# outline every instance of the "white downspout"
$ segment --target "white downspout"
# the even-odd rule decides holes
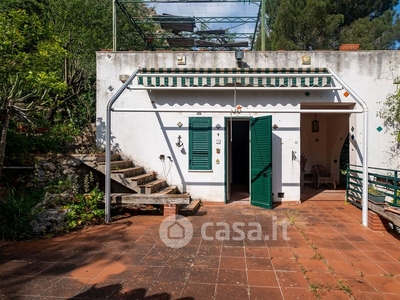
[[[107,223],[111,221],[111,214],[110,216],[111,210],[111,178],[110,180],[111,172],[111,116],[112,106],[114,103],[128,86],[130,85],[132,81],[136,76],[139,73],[140,69],[136,69],[133,73],[123,85],[122,85],[108,102],[106,110],[106,118],[105,122],[106,130],[106,141],[105,154],[106,162],[105,169],[106,173],[105,184],[105,222]]]
[[[363,179],[362,208],[362,225],[368,227],[368,108],[366,104],[351,88],[330,69],[328,70],[333,76],[352,96],[363,108],[363,139],[363,160],[362,158],[363,166]]]

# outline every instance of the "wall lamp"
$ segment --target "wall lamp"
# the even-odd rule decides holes
[[[311,128],[313,133],[315,133],[319,132],[319,121],[316,116],[316,114],[315,114],[314,118],[311,123]]]
[[[235,53],[235,57],[237,64],[238,67],[242,67],[244,55],[244,51],[242,50],[236,50]]]
[[[125,74],[121,74],[120,76],[119,74],[119,80],[123,83],[124,83],[129,79],[129,75]]]

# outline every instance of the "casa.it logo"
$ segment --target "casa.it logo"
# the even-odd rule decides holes
[[[170,216],[164,219],[160,225],[159,230],[159,234],[161,239],[165,245],[171,248],[180,248],[186,246],[191,240],[193,236],[193,227],[191,223],[188,219],[183,216],[179,215],[173,215],[175,216]]]

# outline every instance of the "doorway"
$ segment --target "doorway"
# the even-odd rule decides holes
[[[335,109],[352,109],[355,103],[301,103],[301,109],[326,109],[331,111],[324,113],[305,113],[301,114],[301,136],[302,170],[300,171],[301,177],[301,200],[304,201],[310,199],[314,199],[316,195],[322,194],[326,191],[332,194],[332,188],[327,185],[321,185],[318,189],[311,185],[313,178],[312,169],[313,165],[321,165],[327,169],[334,179],[336,183],[336,189],[339,190],[343,187],[344,180],[342,174],[344,166],[348,163],[349,151],[349,139],[348,141],[351,114],[348,113],[334,112]],[[318,130],[314,130],[312,123],[318,121]]]
[[[225,124],[227,129],[226,134],[226,202],[230,202],[242,200],[249,201],[251,205],[272,209],[272,116],[264,116],[241,119],[226,119]]]
[[[227,136],[226,141],[227,156],[226,175],[227,190],[226,197],[226,202],[243,201],[249,201],[250,189],[250,155],[249,157],[250,149],[249,143],[250,139],[250,119],[238,119],[226,119]]]

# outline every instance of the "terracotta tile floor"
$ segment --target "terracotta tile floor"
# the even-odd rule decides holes
[[[195,215],[187,217],[193,227],[193,239],[183,248],[169,248],[160,240],[159,227],[164,218],[160,216],[133,216],[110,224],[93,227],[50,239],[16,243],[0,243],[0,299],[205,299],[375,299],[400,299],[400,243],[398,234],[391,232],[373,232],[361,225],[361,210],[344,202],[344,192],[339,190],[309,195],[308,200],[297,206],[279,207],[269,210],[253,207],[242,201],[225,205],[205,203]],[[211,222],[204,231],[201,227],[207,222]],[[229,236],[229,240],[216,240],[224,236]],[[291,240],[284,240],[285,234]],[[283,226],[287,226],[286,234]]]

